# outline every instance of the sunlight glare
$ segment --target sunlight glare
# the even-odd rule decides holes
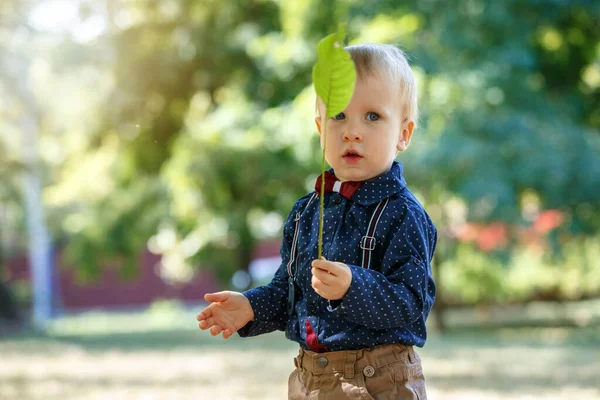
[[[41,3],[30,12],[29,19],[29,24],[38,30],[57,34],[70,33],[75,41],[82,43],[91,41],[100,36],[107,29],[105,17],[96,13],[83,21],[78,14],[78,2],[67,0],[55,0]]]
[[[29,23],[37,29],[54,33],[61,33],[67,31],[75,25],[78,21],[78,10],[77,3],[64,0],[60,1],[56,0],[42,3],[33,9],[29,17]]]

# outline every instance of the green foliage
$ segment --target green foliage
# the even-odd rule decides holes
[[[190,260],[191,264],[212,269],[222,281],[227,281],[236,270],[247,268],[252,252],[259,238],[266,238],[270,235],[260,235],[253,231],[250,218],[253,213],[264,213],[275,212],[278,221],[275,230],[269,229],[271,237],[280,234],[282,223],[296,198],[304,194],[304,182],[310,170],[297,162],[292,146],[285,146],[265,152],[262,146],[239,148],[236,142],[231,143],[213,142],[190,136],[178,144],[174,150],[175,156],[165,168],[166,179],[170,182],[173,195],[173,218],[183,235],[199,234],[202,244],[198,251]],[[190,199],[192,192],[197,195]],[[290,170],[289,165],[297,166]]]
[[[440,184],[445,191],[460,196],[469,204],[469,219],[484,221],[500,220],[520,221],[523,194],[531,189],[539,196],[542,208],[559,208],[573,217],[574,229],[596,232],[600,229],[600,213],[580,219],[577,210],[582,203],[600,211],[600,192],[593,181],[600,172],[600,138],[597,119],[599,83],[588,76],[598,73],[599,6],[586,1],[577,1],[561,4],[554,1],[519,1],[497,2],[478,0],[457,5],[448,3],[434,6],[428,2],[406,2],[399,8],[393,1],[381,1],[377,9],[359,4],[350,11],[357,21],[364,21],[367,14],[386,23],[387,31],[378,33],[388,41],[400,43],[413,57],[413,64],[418,74],[422,73],[420,107],[423,111],[423,136],[416,134],[413,146],[419,149],[405,154],[413,168],[407,168],[408,177],[421,188]],[[359,38],[368,37],[375,28],[368,23],[352,24]]]
[[[554,255],[546,249],[534,249],[523,246],[516,247],[508,254],[508,259],[503,261],[467,244],[459,245],[455,254],[439,265],[445,285],[441,289],[446,300],[451,304],[479,304],[510,303],[534,300],[579,300],[597,296],[600,291],[600,269],[597,261],[600,256],[600,249],[597,245],[600,239],[598,236],[586,237],[573,236],[562,244],[560,254]]]
[[[114,191],[106,198],[98,199],[96,204],[87,204],[85,208],[71,213],[68,225],[73,232],[68,236],[67,249],[67,265],[73,267],[81,280],[88,281],[98,277],[103,269],[118,261],[117,267],[124,279],[137,274],[137,264],[141,251],[167,213],[168,195],[160,181],[144,179],[140,177],[134,184]]]
[[[8,156],[0,158],[1,200],[11,222],[20,219],[19,173],[19,125],[23,115],[34,115],[38,124],[48,220],[55,237],[67,245],[72,265],[84,276],[92,277],[115,259],[135,269],[135,256],[165,228],[174,229],[186,261],[196,268],[213,268],[226,281],[234,270],[244,267],[255,241],[276,236],[295,198],[305,193],[318,170],[319,144],[314,129],[314,95],[310,85],[318,40],[330,31],[332,20],[346,20],[351,43],[373,41],[397,44],[408,53],[418,81],[422,120],[408,152],[401,154],[409,185],[422,199],[440,230],[441,287],[459,301],[510,301],[541,297],[576,298],[597,294],[598,257],[580,259],[578,255],[590,254],[600,229],[600,103],[599,2],[580,0],[561,2],[554,0],[472,0],[458,4],[427,1],[321,2],[316,0],[170,1],[132,1],[83,2],[82,23],[108,15],[103,33],[89,41],[78,40],[66,23],[59,35],[26,25],[38,2],[0,1],[0,142]],[[451,234],[461,223],[502,221],[512,226],[529,224],[533,214],[548,209],[561,210],[568,241],[557,231],[550,238],[555,258],[539,258],[518,245],[509,245],[502,256],[478,253],[464,245],[456,246]],[[28,73],[37,105],[1,100],[14,98],[15,75]],[[17,69],[25,56],[32,58],[31,71]],[[10,235],[22,235],[20,223],[10,223]],[[464,214],[451,206],[460,200]]]

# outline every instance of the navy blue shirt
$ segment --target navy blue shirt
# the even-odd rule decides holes
[[[309,202],[312,193],[300,198],[294,205],[284,226],[281,250],[282,263],[269,284],[242,293],[249,299],[256,319],[237,331],[242,338],[284,329],[287,337],[306,349],[306,318],[310,322],[320,343],[330,351],[361,349],[385,344],[424,345],[426,338],[425,322],[434,302],[436,290],[432,275],[431,264],[437,240],[436,228],[422,206],[406,186],[401,163],[395,161],[390,170],[381,176],[365,182],[349,200],[337,193],[325,193],[323,255],[327,260],[342,262],[348,265],[352,273],[352,280],[348,292],[342,300],[330,301],[319,296],[311,286],[311,262],[317,258],[319,219],[319,198]],[[390,198],[375,231],[376,246],[371,253],[370,269],[361,267],[362,258],[361,239],[365,235],[372,215],[378,203],[386,198]],[[288,288],[288,264],[296,230],[298,221],[296,262],[291,265],[297,288],[295,307],[290,317],[287,312]]]

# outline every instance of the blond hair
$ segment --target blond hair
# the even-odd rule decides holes
[[[416,127],[418,119],[417,88],[414,76],[406,57],[404,53],[395,46],[387,44],[358,44],[344,47],[350,54],[355,64],[357,73],[357,77],[363,79],[367,76],[374,76],[380,79],[386,80],[392,85],[398,88],[400,97],[401,111],[404,119],[403,124],[413,121]]]

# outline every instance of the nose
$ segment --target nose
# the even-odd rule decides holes
[[[351,141],[361,142],[362,140],[362,136],[359,132],[358,126],[357,125],[352,123],[348,123],[347,128],[344,133],[343,140],[346,141]]]

